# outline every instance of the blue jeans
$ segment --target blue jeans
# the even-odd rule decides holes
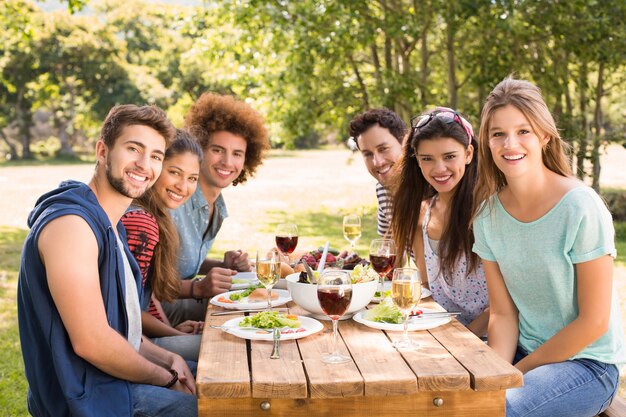
[[[178,354],[188,361],[198,361],[201,338],[200,333],[195,335],[188,335],[174,336],[151,338],[153,343],[167,350]]]
[[[195,396],[164,388],[152,385],[138,384],[132,384],[133,406],[133,417],[194,417],[198,415],[198,411],[197,400]],[[189,361],[187,361],[192,373],[196,374],[197,363]]]
[[[618,388],[619,374],[617,366],[589,359],[576,359],[557,363],[544,365],[527,372],[524,376],[524,387],[508,389],[506,393],[506,417],[559,417],[593,417],[606,409],[612,400]],[[528,354],[519,348],[513,363],[520,360]]]

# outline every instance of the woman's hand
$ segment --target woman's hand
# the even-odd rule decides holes
[[[188,334],[201,334],[203,330],[204,322],[198,321],[187,320],[175,326],[175,329]]]

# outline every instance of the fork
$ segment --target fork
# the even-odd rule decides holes
[[[204,328],[208,327],[210,328],[219,329],[224,331],[227,332],[234,329],[234,327],[227,326],[221,325],[210,325],[204,324]],[[253,327],[239,327],[240,331],[241,330],[262,331],[268,333],[272,333],[272,330]]]
[[[279,328],[274,328],[273,331],[273,350],[270,356],[270,359],[280,359],[279,350],[279,342],[281,337],[281,333]]]

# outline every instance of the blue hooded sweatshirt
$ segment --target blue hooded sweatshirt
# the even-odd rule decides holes
[[[26,376],[29,384],[28,405],[30,413],[34,416],[132,416],[132,396],[130,383],[104,373],[80,357],[74,352],[70,339],[49,291],[45,268],[40,258],[37,245],[40,233],[47,224],[56,218],[67,215],[77,215],[84,219],[90,226],[97,240],[98,248],[98,265],[101,292],[109,325],[127,339],[128,323],[125,303],[123,262],[112,225],[93,192],[86,184],[74,181],[67,181],[60,184],[59,188],[41,196],[29,216],[28,224],[31,229],[25,241],[22,253],[17,294],[19,331]],[[138,291],[141,295],[140,271],[126,244],[124,248],[137,282]],[[125,230],[120,221],[116,227],[122,242],[126,242]]]

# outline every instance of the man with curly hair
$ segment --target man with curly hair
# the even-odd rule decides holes
[[[204,320],[207,298],[230,289],[232,278],[238,271],[250,271],[248,254],[239,250],[225,252],[223,259],[210,259],[206,257],[224,220],[228,215],[221,191],[229,186],[242,183],[255,174],[269,146],[268,134],[262,117],[246,103],[229,96],[205,92],[191,107],[185,119],[186,128],[196,137],[203,151],[204,157],[200,170],[199,187],[189,200],[172,213],[179,232],[180,242],[178,269],[182,279],[180,298],[186,298],[163,306],[173,326],[185,320]],[[194,280],[197,274],[205,275],[204,279]]]
[[[368,171],[378,182],[376,186],[376,193],[378,201],[378,224],[377,231],[380,236],[384,236],[388,233],[393,209],[392,202],[388,190],[391,180],[391,169],[401,155],[403,140],[407,133],[407,125],[397,114],[390,110],[382,108],[368,110],[356,116],[350,123],[349,129],[356,146],[360,151]]]

